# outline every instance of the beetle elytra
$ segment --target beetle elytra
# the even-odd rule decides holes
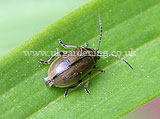
[[[87,48],[88,44],[86,42],[85,46],[81,47],[66,45],[65,45],[61,39],[59,39],[59,43],[65,48],[74,48],[74,50],[64,54],[63,52],[58,52],[55,54],[47,61],[40,60],[40,63],[49,64],[50,64],[53,59],[59,54],[62,55],[52,63],[48,71],[48,77],[44,78],[46,85],[48,85],[50,88],[53,84],[56,87],[64,88],[67,87],[67,88],[64,95],[65,97],[68,95],[68,91],[71,89],[78,87],[82,84],[82,78],[89,73],[90,77],[84,86],[84,88],[87,94],[91,94],[90,93],[88,90],[88,86],[91,79],[92,73],[93,72],[91,72],[93,68],[98,70],[99,71],[103,72],[105,71],[101,70],[96,66],[95,65],[100,58],[101,55],[113,56],[118,58],[122,60],[132,69],[133,69],[131,65],[125,60],[117,55],[104,53],[98,53],[100,47],[102,36],[102,24],[100,15],[99,14],[100,32],[100,37],[98,46],[96,50],[95,50],[91,48]],[[72,86],[77,83],[79,83],[75,86]]]

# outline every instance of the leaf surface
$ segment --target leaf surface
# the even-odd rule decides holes
[[[13,118],[19,119],[26,118],[62,118],[101,118],[118,118],[140,106],[160,96],[160,79],[159,68],[160,64],[159,60],[160,44],[160,0],[148,0],[147,2],[144,0],[95,0],[68,15],[59,21],[53,24],[35,36],[20,47],[13,51],[9,54],[0,59],[0,72],[1,70],[0,79],[0,102],[1,108],[0,113],[0,117],[4,119]],[[87,42],[89,43],[89,47],[96,49],[98,45],[99,35],[99,28],[98,15],[101,14],[101,16],[103,27],[103,37],[100,52],[107,51],[110,53],[123,53],[119,54],[126,59],[134,68],[134,70],[132,70],[122,61],[113,57],[101,57],[100,61],[96,65],[107,72],[101,73],[94,70],[93,73],[92,79],[89,85],[89,89],[92,95],[86,95],[84,91],[83,86],[73,91],[70,91],[68,98],[63,97],[65,89],[53,87],[49,89],[44,84],[43,78],[47,76],[47,71],[50,65],[43,65],[38,62],[39,59],[47,60],[50,58],[50,54],[45,55],[39,54],[39,56],[25,56],[24,51],[49,51],[56,51],[56,47],[60,51],[69,51],[60,46],[57,39],[60,38],[67,44],[82,46]],[[89,77],[88,75],[84,78],[85,82]],[[130,56],[131,49],[134,55]]]

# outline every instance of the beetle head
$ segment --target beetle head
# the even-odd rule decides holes
[[[47,76],[45,79],[44,77],[45,85],[50,88],[53,84],[49,78]]]

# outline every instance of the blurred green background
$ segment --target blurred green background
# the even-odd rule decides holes
[[[1,0],[0,3],[0,57],[4,55],[13,49],[21,44],[25,41],[29,39],[37,33],[39,32],[51,24],[55,22],[74,10],[80,7],[85,4],[92,0],[77,1],[79,0],[40,0],[36,1],[30,0],[25,1],[23,0]]]
[[[0,57],[4,56],[6,54],[23,43],[25,41],[29,39],[36,34],[51,24],[57,21],[66,15],[74,10],[91,1],[92,0],[77,1],[79,0],[49,0],[41,1],[43,0],[36,1],[30,0],[26,1],[18,0],[1,0],[0,3]],[[155,110],[160,110],[160,107],[158,103],[160,102],[160,98],[155,100],[150,103],[145,105],[134,111],[128,114],[128,115],[122,118],[141,119],[159,119],[157,118],[160,114]]]

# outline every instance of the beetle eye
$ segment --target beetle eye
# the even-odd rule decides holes
[[[98,56],[98,61],[100,58],[100,56]]]

